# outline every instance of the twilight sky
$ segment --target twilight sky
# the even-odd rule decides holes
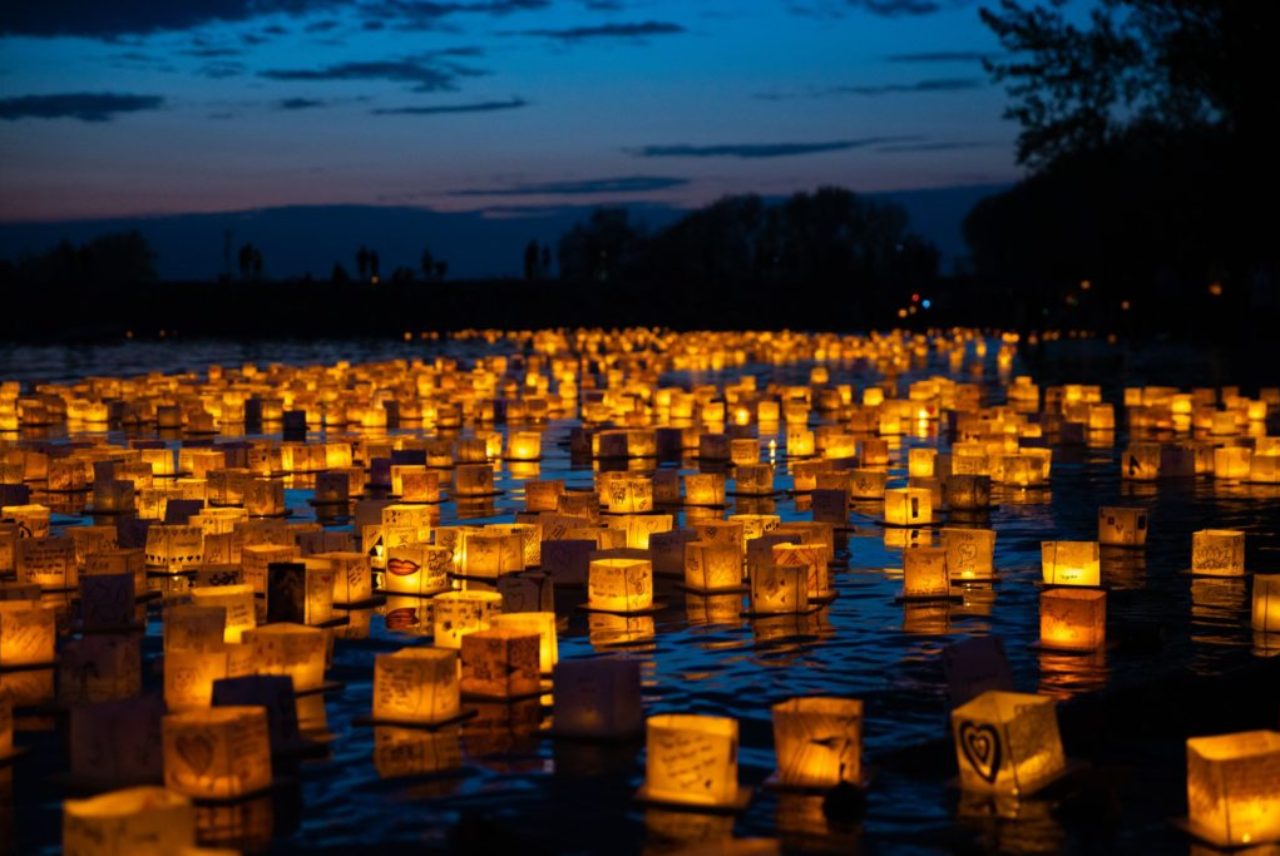
[[[6,0],[0,7],[0,221],[52,220],[341,203],[423,206],[446,212],[648,200],[687,207],[733,191],[777,195],[830,183],[867,191],[1005,182],[1017,178],[1012,142],[1017,128],[1001,118],[1005,94],[987,82],[979,58],[998,49],[969,0],[361,0]]]

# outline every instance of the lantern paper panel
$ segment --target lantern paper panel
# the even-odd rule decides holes
[[[457,717],[461,711],[458,658],[457,652],[438,648],[407,648],[390,654],[382,654],[375,657],[373,696],[373,718],[379,720],[423,724],[437,723]]]
[[[228,706],[168,714],[163,721],[164,761],[165,785],[172,790],[195,798],[216,799],[237,798],[266,789],[272,784],[271,756],[266,711],[263,707]]]
[[[1097,649],[1105,643],[1106,609],[1106,591],[1063,588],[1043,590],[1040,595],[1040,643],[1043,648],[1081,651]]]
[[[0,601],[0,666],[22,666],[49,663],[55,659],[55,610],[39,605],[33,601]]]
[[[188,604],[175,604],[165,607],[163,614],[163,650],[167,653],[175,651],[197,651],[221,649],[225,641],[226,608],[220,605],[216,606]]]
[[[649,717],[646,722],[646,759],[644,789],[647,797],[659,801],[694,805],[719,806],[732,804],[738,795],[738,722],[732,718],[700,715],[668,714]]]
[[[247,584],[204,587],[195,587],[190,590],[190,595],[194,604],[200,606],[218,606],[226,609],[224,641],[228,643],[240,643],[243,631],[254,628],[257,624],[256,609],[253,587]]]
[[[885,521],[891,525],[907,526],[929,524],[933,519],[932,491],[924,488],[899,488],[884,491]]]
[[[1194,532],[1192,538],[1192,573],[1215,576],[1239,576],[1245,573],[1244,563],[1245,557],[1245,532],[1238,530],[1207,529]]]
[[[1054,703],[1046,696],[990,690],[954,710],[950,716],[962,788],[966,790],[993,792],[1015,796],[1025,796],[1042,787],[1063,772],[1065,764]]]
[[[84,799],[63,801],[62,852],[67,856],[169,856],[195,845],[196,836],[195,809],[188,797],[158,786],[141,786],[107,793]]]
[[[554,611],[531,611],[505,612],[492,617],[491,628],[537,634],[539,638],[539,671],[543,674],[550,674],[558,661],[558,641],[556,623],[556,615]]]
[[[383,588],[386,592],[419,595],[429,595],[449,590],[450,585],[448,576],[453,566],[452,551],[447,547],[423,544],[411,544],[392,547],[388,550],[385,572],[383,576]]]
[[[540,633],[509,628],[494,627],[465,635],[461,642],[461,692],[493,698],[508,698],[536,693],[540,690]]]
[[[996,535],[995,529],[943,528],[941,532],[942,547],[945,551],[947,568],[951,580],[960,583],[994,578],[994,554]]]
[[[291,677],[295,691],[303,692],[320,688],[323,684],[328,644],[324,630],[295,623],[273,623],[244,632],[244,641],[251,648],[254,671],[260,675],[285,675]]]
[[[1148,532],[1148,512],[1141,508],[1101,507],[1098,513],[1098,542],[1104,546],[1140,547],[1145,545]]]
[[[1188,824],[1196,835],[1218,846],[1235,847],[1280,841],[1280,731],[1260,730],[1187,739],[1187,774]]]
[[[805,612],[809,607],[809,568],[803,565],[789,566],[779,566],[770,561],[753,567],[750,576],[750,594],[751,612],[761,614],[784,614]]]
[[[697,591],[713,591],[739,588],[742,584],[743,557],[741,551],[734,544],[699,541],[690,541],[685,544],[684,570],[686,586]]]
[[[164,700],[170,710],[180,710],[206,708],[212,704],[213,682],[225,678],[253,674],[252,649],[246,644],[224,644],[219,648],[204,650],[180,649],[166,652],[163,662]]]
[[[79,567],[73,538],[65,536],[38,537],[18,540],[16,559],[16,569],[19,580],[40,585],[42,589],[56,590],[74,588],[78,585]]]
[[[1099,545],[1097,541],[1043,541],[1042,546],[1042,572],[1043,582],[1047,585],[1080,586],[1098,586],[1100,582],[1100,568]]]
[[[1252,610],[1251,624],[1254,630],[1267,634],[1280,633],[1280,574],[1258,574],[1253,577]]]
[[[492,616],[501,613],[502,596],[495,592],[470,590],[443,593],[432,599],[434,635],[434,644],[439,647],[457,649],[461,648],[461,640],[467,633],[490,628]]]
[[[800,697],[772,705],[772,717],[778,779],[781,784],[810,788],[831,788],[842,782],[861,786],[861,750],[862,704],[861,700],[827,697]]]
[[[273,563],[268,567],[267,601],[267,622],[289,622],[299,624],[323,624],[333,617],[333,585],[334,574],[330,563],[312,561]]]
[[[903,598],[944,598],[950,596],[950,582],[947,563],[947,550],[942,547],[919,547],[903,551],[904,569]]]
[[[618,612],[636,612],[651,608],[653,604],[653,576],[652,563],[647,560],[615,558],[591,560],[588,573],[588,606],[593,609]]]

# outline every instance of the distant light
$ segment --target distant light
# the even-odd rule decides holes
[[[411,342],[413,337],[411,332],[405,331],[403,334],[403,340],[406,342]]]
[[[931,308],[931,301],[927,298],[922,301],[922,308],[927,310]]]
[[[1222,295],[1224,290],[1222,284],[1219,282],[1213,282],[1208,287],[1208,291],[1211,296],[1217,297]]]
[[[899,318],[906,318],[908,314],[907,310],[904,308],[900,308],[897,313]]]
[[[1091,281],[1086,279],[1080,282],[1080,289],[1083,291],[1087,291],[1091,289]]]
[[[914,315],[917,311],[917,307],[913,306],[911,306],[908,310],[910,314]]]
[[[1123,311],[1127,311],[1131,308],[1131,304],[1129,300],[1123,300],[1120,305],[1120,307]]]
[[[917,293],[913,293],[911,298],[913,303],[918,303],[920,300],[920,295]]]

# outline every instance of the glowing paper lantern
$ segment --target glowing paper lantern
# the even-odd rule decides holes
[[[958,582],[992,579],[995,575],[993,564],[996,532],[992,529],[944,528],[941,532],[942,546],[946,553],[947,570],[951,580]]]
[[[479,532],[467,533],[461,541],[462,549],[460,564],[460,572],[468,576],[495,579],[503,574],[519,572],[525,569],[524,552],[524,537],[519,533],[486,529]]]
[[[63,801],[62,850],[68,856],[169,856],[195,845],[195,809],[188,797],[158,786],[142,786],[107,793],[85,799]]]
[[[434,644],[441,648],[459,649],[463,638],[467,633],[490,628],[492,617],[500,613],[502,598],[498,593],[473,590],[440,593],[432,600],[434,633]]]
[[[686,586],[696,591],[707,592],[739,588],[742,584],[742,553],[735,544],[692,541],[685,544],[684,577]]]
[[[380,654],[375,657],[373,696],[373,716],[374,720],[418,724],[435,724],[457,717],[460,712],[460,690],[458,676],[458,656],[455,651],[432,648],[406,648],[390,654]]]
[[[333,600],[335,605],[359,603],[369,600],[373,595],[373,586],[371,569],[368,557],[360,552],[345,550],[335,550],[315,553],[311,556],[311,560],[327,562],[333,573]]]
[[[735,492],[741,495],[754,496],[766,496],[772,494],[774,489],[774,470],[772,465],[765,463],[742,464],[735,468]]]
[[[75,588],[78,584],[78,568],[74,541],[69,537],[52,536],[40,538],[26,538],[18,541],[16,560],[17,576],[22,581],[39,585],[43,589],[62,589]]]
[[[825,544],[811,543],[798,544],[790,543],[782,543],[771,546],[771,557],[773,565],[777,567],[799,567],[804,569],[808,600],[815,601],[831,597],[834,593],[830,584],[830,573],[828,565],[828,551]]]
[[[1138,547],[1145,545],[1148,531],[1148,514],[1145,508],[1100,507],[1098,514],[1098,542],[1105,546]]]
[[[1238,530],[1226,530],[1208,529],[1194,532],[1192,538],[1192,573],[1215,576],[1239,576],[1244,574],[1245,544],[1245,532]]]
[[[495,492],[493,467],[486,463],[474,463],[472,464],[459,464],[454,470],[454,492],[456,496],[489,496]]]
[[[588,572],[588,606],[592,609],[623,613],[647,610],[653,606],[653,575],[652,564],[649,560],[614,558],[591,560]]]
[[[245,631],[244,640],[252,652],[253,666],[257,674],[270,675],[286,675],[292,678],[294,691],[303,692],[320,688],[323,684],[328,643],[325,632],[320,629],[292,623],[276,623]]]
[[[153,524],[147,530],[145,553],[147,565],[170,573],[198,567],[203,560],[203,529],[199,526],[168,524]]]
[[[908,451],[908,476],[913,479],[917,478],[926,479],[934,478],[937,458],[937,450],[929,448],[913,448]]]
[[[924,488],[898,488],[884,491],[885,522],[892,525],[907,526],[929,524],[933,521],[932,506],[932,492]]]
[[[751,612],[759,614],[787,614],[806,612],[809,606],[809,568],[803,565],[777,566],[770,561],[753,567],[750,574],[750,594]]]
[[[1221,847],[1235,847],[1280,841],[1280,732],[1260,730],[1187,739],[1187,788],[1189,829],[1197,836]]]
[[[50,663],[54,660],[55,634],[55,610],[41,606],[34,601],[0,601],[0,666],[19,666]]]
[[[541,459],[541,434],[537,432],[514,432],[508,439],[507,457],[514,461],[535,461]]]
[[[950,716],[962,788],[966,790],[992,792],[1024,797],[1039,789],[1063,772],[1065,763],[1054,704],[1051,698],[1036,695],[990,690],[954,710]]]
[[[777,776],[779,784],[795,787],[829,789],[842,782],[861,785],[861,754],[862,704],[860,700],[829,697],[800,697],[772,705],[773,732],[778,765]]]
[[[255,627],[257,623],[253,588],[246,584],[222,586],[194,587],[189,590],[194,605],[224,607],[226,611],[225,631],[224,640],[229,643],[239,643],[244,631]]]
[[[1256,630],[1265,633],[1280,633],[1280,574],[1258,574],[1253,577],[1252,611],[1252,627]]]
[[[654,494],[653,482],[649,477],[618,474],[622,477],[611,478],[603,488],[604,502],[609,513],[645,513],[653,510]]]
[[[1214,450],[1213,474],[1215,478],[1226,480],[1240,480],[1249,477],[1252,455],[1252,450],[1242,446],[1222,446]]]
[[[1095,541],[1043,541],[1042,546],[1042,570],[1043,580],[1046,585],[1079,586],[1097,586],[1100,582],[1099,544]]]
[[[618,739],[639,735],[642,725],[641,681],[639,661],[617,658],[567,660],[557,664],[554,671],[553,684],[555,688],[553,699],[554,730],[557,735],[587,739]]]
[[[218,648],[197,649],[180,648],[166,651],[164,659],[164,700],[170,710],[206,708],[211,705],[214,682],[221,679],[253,674],[252,652],[248,645],[224,645]]]
[[[936,598],[950,596],[950,581],[947,564],[947,550],[942,547],[918,547],[904,551],[903,555],[904,567],[904,582],[903,597],[909,599]]]
[[[1058,588],[1042,591],[1040,595],[1040,643],[1042,647],[1051,649],[1084,651],[1097,649],[1105,643],[1106,610],[1106,592],[1089,589]]]
[[[646,721],[646,762],[643,792],[647,798],[657,801],[698,806],[730,806],[738,799],[738,723],[734,718],[696,715],[667,714],[649,717]]]
[[[506,612],[492,617],[491,628],[539,634],[539,671],[544,674],[550,674],[558,661],[558,648],[556,622],[556,615],[554,611],[529,611],[525,612]]]
[[[707,506],[721,506],[725,504],[726,488],[724,475],[719,473],[706,473],[702,474],[692,474],[684,476],[685,488],[685,503],[690,505]]]
[[[272,784],[271,756],[266,711],[263,707],[229,706],[167,714],[163,720],[165,786],[176,792],[197,798],[216,799],[238,798],[266,789]]]
[[[461,641],[461,692],[473,695],[504,699],[536,693],[540,691],[539,666],[540,633],[507,628],[491,628],[465,635]]]
[[[447,591],[450,587],[448,575],[452,570],[452,554],[448,547],[421,544],[412,544],[389,548],[382,588],[387,592],[417,595],[429,595]]]

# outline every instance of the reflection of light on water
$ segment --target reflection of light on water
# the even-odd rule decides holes
[[[999,797],[963,791],[957,809],[958,825],[977,835],[976,845],[980,851],[992,853],[1060,853],[1065,844],[1065,833],[1054,812],[1057,802],[1046,800],[1021,800],[1011,797]]]
[[[1108,675],[1107,655],[1106,648],[1083,654],[1054,652],[1042,649],[1038,653],[1040,676],[1038,692],[1062,700],[1067,700],[1076,695],[1098,691],[1106,686]]]
[[[1249,644],[1247,628],[1248,618],[1247,583],[1244,577],[1230,578],[1193,577],[1191,581],[1191,637],[1193,652],[1190,668],[1195,674],[1215,674],[1221,669],[1223,658],[1229,656],[1232,650]]]

